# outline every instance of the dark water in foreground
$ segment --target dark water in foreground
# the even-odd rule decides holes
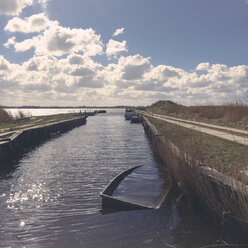
[[[117,212],[109,214],[101,214],[102,205],[99,194],[111,179],[124,170],[137,165],[145,165],[132,176],[140,183],[135,185],[135,180],[131,178],[127,179],[131,184],[121,185],[117,194],[126,193],[130,196],[155,203],[164,190],[163,169],[155,158],[145,134],[142,126],[124,121],[123,114],[119,109],[104,114],[88,118],[87,124],[46,142],[25,155],[21,160],[14,164],[14,169],[10,173],[3,175],[0,181],[0,247],[75,247],[96,248],[139,247],[173,247],[166,244],[172,244],[176,247],[198,247],[212,243],[220,238],[218,227],[206,218],[200,218],[185,207],[176,207],[174,196],[167,198],[159,210],[142,210]],[[131,185],[137,187],[135,191],[127,193]]]

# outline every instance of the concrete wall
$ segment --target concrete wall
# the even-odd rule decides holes
[[[76,118],[70,120],[58,122],[50,124],[41,125],[30,128],[25,129],[14,132],[6,138],[5,141],[0,141],[0,162],[5,160],[14,158],[21,155],[26,149],[36,145],[40,142],[49,138],[58,133],[63,133],[72,129],[75,127],[86,124],[86,118],[85,116]]]
[[[165,162],[169,166],[178,185],[181,190],[187,194],[185,195],[192,197],[190,200],[203,204],[214,212],[223,219],[226,219],[230,217],[240,224],[247,226],[247,217],[248,189],[247,185],[223,174],[208,166],[204,166],[196,161],[194,161],[194,165],[192,165],[192,161],[187,154],[182,154],[177,146],[160,134],[156,128],[145,116],[143,119],[143,125],[147,135],[151,138],[152,145],[158,154]],[[174,154],[177,159],[173,159],[169,161],[164,158],[168,153]],[[167,152],[163,150],[167,148]],[[185,192],[187,190],[192,192]]]

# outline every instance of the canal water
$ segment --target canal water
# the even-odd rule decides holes
[[[54,247],[115,248],[122,247],[139,248],[180,247],[193,248],[211,244],[222,237],[218,227],[207,218],[201,217],[188,208],[179,203],[178,195],[169,195],[159,210],[143,210],[111,212],[104,212],[99,194],[114,177],[125,170],[138,165],[143,165],[123,182],[115,193],[119,196],[123,194],[141,201],[155,204],[166,189],[165,170],[152,151],[149,141],[141,124],[132,124],[124,120],[123,110],[108,110],[107,114],[99,114],[93,117],[89,117],[86,125],[79,127],[45,142],[27,153],[20,159],[9,164],[13,168],[7,172],[2,172],[0,180],[0,247]]]

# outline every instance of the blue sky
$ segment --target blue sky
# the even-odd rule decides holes
[[[246,100],[248,71],[247,55],[248,51],[248,1],[240,0],[130,0],[0,0],[0,104],[23,105],[31,104],[36,105],[112,105],[133,104],[146,105],[161,99],[168,99],[185,104],[221,103],[227,101]]]

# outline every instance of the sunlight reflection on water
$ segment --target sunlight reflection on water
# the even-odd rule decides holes
[[[110,113],[89,118],[86,126],[82,126],[47,142],[25,155],[18,163],[17,168],[10,173],[7,177],[0,182],[0,189],[2,216],[2,220],[0,224],[0,231],[5,237],[5,243],[10,244],[21,245],[18,241],[21,234],[23,243],[27,242],[31,238],[37,240],[41,239],[46,240],[48,232],[64,234],[64,229],[67,225],[71,226],[70,233],[77,233],[78,229],[74,224],[76,224],[82,228],[85,224],[84,219],[86,215],[94,215],[99,216],[101,207],[101,201],[99,193],[111,179],[122,171],[136,165],[143,165],[150,166],[156,164],[149,145],[141,125],[132,125],[124,120],[123,111],[113,109]],[[62,223],[64,218],[73,218],[79,216],[82,221],[78,223],[73,221],[66,224]],[[94,225],[89,225],[89,229],[95,229]],[[11,240],[6,239],[10,234],[11,229]],[[16,227],[22,228],[20,233]]]
[[[132,189],[137,181],[135,191],[129,193],[129,197],[141,197],[149,201],[160,193],[163,177],[159,171],[159,165],[153,154],[148,140],[141,125],[131,124],[124,120],[123,110],[108,110],[107,114],[88,118],[87,124],[48,141],[35,148],[30,152],[24,155],[22,159],[9,165],[13,167],[12,171],[1,176],[0,185],[0,247],[26,247],[31,248],[42,247],[59,247],[116,248],[127,247],[144,248],[156,248],[165,247],[164,243],[171,243],[177,233],[173,233],[181,218],[191,219],[187,213],[179,216],[177,208],[172,200],[168,200],[160,210],[144,210],[112,213],[108,214],[100,213],[102,206],[99,194],[103,189],[116,175],[129,168],[140,165],[144,165],[143,169],[138,170],[124,181],[129,184],[121,184],[116,194]],[[216,241],[217,237],[200,232],[202,225],[198,225],[194,230],[199,230],[196,236],[205,241],[211,238]],[[183,236],[179,234],[178,243],[184,243]],[[183,231],[186,225],[187,233],[191,225],[183,223]],[[190,248],[200,246],[190,244]]]

